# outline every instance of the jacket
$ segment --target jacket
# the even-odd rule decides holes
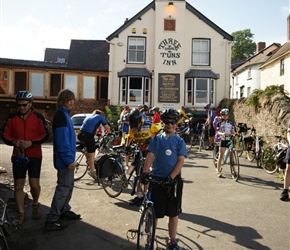
[[[49,138],[48,128],[44,118],[42,114],[35,112],[33,108],[32,108],[30,113],[25,120],[20,111],[15,112],[10,114],[7,119],[2,137],[4,142],[8,145],[13,146],[13,140],[23,140],[32,141],[32,146],[24,150],[24,152],[19,151],[15,146],[13,149],[13,155],[23,154],[28,157],[42,158],[42,153],[41,144],[45,142]]]
[[[54,166],[57,170],[66,169],[69,165],[75,161],[76,149],[76,137],[72,122],[69,113],[71,112],[63,107],[59,107],[56,112],[54,117],[52,126],[54,135],[53,144],[53,152],[54,152],[53,156]]]

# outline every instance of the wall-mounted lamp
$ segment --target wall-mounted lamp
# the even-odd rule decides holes
[[[169,6],[174,5],[174,3],[173,2],[169,2],[168,5]]]
[[[136,32],[136,28],[132,28],[132,33],[135,34]]]
[[[147,34],[147,28],[143,28],[143,34]]]

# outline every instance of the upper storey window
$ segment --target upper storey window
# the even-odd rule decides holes
[[[192,48],[192,65],[206,65],[204,66],[210,65],[210,40],[206,39],[193,39]]]
[[[141,37],[129,37],[128,42],[128,54],[127,59],[128,63],[134,63],[143,64],[145,63],[146,45],[146,39]]]

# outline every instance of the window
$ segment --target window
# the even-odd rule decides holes
[[[240,98],[244,97],[244,86],[241,86],[240,89]]]
[[[215,86],[216,82],[214,79],[202,78],[188,78],[190,79],[186,79],[186,93],[185,95],[186,99],[185,101],[186,105],[204,106],[205,104],[210,103],[215,103]]]
[[[144,103],[149,105],[151,101],[151,79],[146,77],[132,77],[128,76],[130,77],[122,77],[120,80],[120,104],[130,104],[135,105],[142,104]]]
[[[65,87],[66,89],[70,89],[75,95],[76,97],[77,95],[77,76],[75,75],[65,75]]]
[[[28,90],[27,83],[27,72],[15,72],[14,77],[14,94],[15,94],[22,90]]]
[[[83,98],[95,98],[95,94],[96,92],[95,85],[96,87],[95,77],[91,76],[84,76],[83,82],[84,80],[83,87]]]
[[[145,38],[130,37],[128,41],[128,63],[136,63],[140,64],[141,63],[145,63]]]
[[[63,75],[61,74],[51,74],[50,77],[50,96],[53,97],[57,97],[59,92],[61,91],[63,84],[62,85]]]
[[[284,75],[284,69],[285,65],[284,58],[280,60],[280,76]]]
[[[251,93],[251,87],[247,87],[247,97],[249,97]]]
[[[100,82],[100,87],[99,94],[100,92],[99,99],[103,100],[101,99],[108,99],[108,77],[101,77]]]
[[[248,70],[248,79],[251,79],[252,78],[251,73],[251,67],[249,67]]]
[[[30,89],[32,94],[35,96],[43,97],[44,79],[44,74],[42,73],[31,73],[30,78],[31,76],[31,85]]]
[[[7,70],[0,69],[0,95],[8,95],[8,74]]]
[[[58,57],[57,59],[57,63],[65,63],[65,58]]]
[[[210,41],[207,39],[193,39],[192,50],[192,65],[210,65]]]

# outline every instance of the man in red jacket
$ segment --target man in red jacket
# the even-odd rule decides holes
[[[18,217],[16,223],[22,225],[25,219],[24,206],[24,194],[23,190],[25,183],[26,174],[28,171],[29,183],[33,200],[33,206],[32,213],[33,219],[41,219],[41,213],[38,200],[39,200],[40,192],[41,189],[39,181],[41,168],[42,154],[41,144],[47,140],[49,135],[47,126],[44,117],[39,113],[34,111],[32,106],[33,96],[29,91],[19,91],[15,97],[18,109],[16,113],[11,113],[8,118],[4,129],[3,140],[7,145],[14,146],[13,150],[12,163],[14,182],[14,194],[18,210]]]

